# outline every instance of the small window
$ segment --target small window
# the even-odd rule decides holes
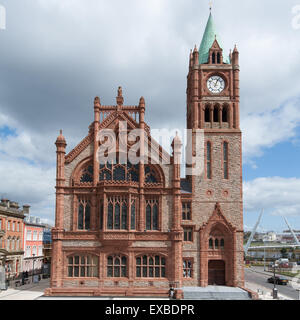
[[[224,239],[221,239],[220,244],[221,249],[224,249],[224,244],[225,246]]]
[[[212,177],[211,159],[211,143],[209,142],[207,142],[206,159],[207,159],[206,163],[207,167],[206,169],[207,179],[211,179]]]
[[[213,243],[213,239],[210,238],[209,241],[209,249],[213,249],[214,248]]]
[[[215,249],[218,249],[219,247],[219,240],[217,239],[215,239]]]
[[[228,179],[229,178],[228,167],[228,143],[226,142],[224,142],[223,147],[223,155],[224,159],[223,157],[224,175],[224,179]]]
[[[182,220],[191,220],[191,205],[188,201],[187,203],[182,203]]]
[[[210,116],[210,109],[211,108],[207,107],[205,109],[205,122],[209,123],[210,121],[211,123]]]
[[[184,231],[184,241],[187,242],[192,242],[193,240],[193,228],[185,228],[183,229]]]
[[[187,259],[183,260],[183,277],[186,278],[192,278],[192,272],[193,270],[192,265],[192,261],[190,260],[185,260]]]
[[[123,277],[127,277],[127,258],[124,256],[109,256],[107,259],[107,277],[113,277],[118,278]]]

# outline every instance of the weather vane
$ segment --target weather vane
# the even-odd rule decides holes
[[[210,0],[209,3],[209,8],[211,12],[212,9],[212,0]]]

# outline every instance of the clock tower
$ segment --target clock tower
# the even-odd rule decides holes
[[[221,41],[216,31],[211,12],[209,17],[199,50],[195,47],[190,53],[189,72],[187,78],[187,128],[192,130],[192,152],[196,159],[196,163],[202,161],[201,170],[187,177],[191,185],[191,189],[193,194],[192,207],[193,216],[199,230],[198,248],[200,252],[198,285],[203,286],[214,284],[219,284],[231,286],[244,286],[243,253],[243,206],[242,183],[242,136],[240,128],[239,63],[239,53],[236,46],[228,55],[224,52]],[[200,132],[203,138],[200,143],[196,138]]]

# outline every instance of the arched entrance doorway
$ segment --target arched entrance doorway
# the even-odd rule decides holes
[[[225,274],[225,262],[222,260],[209,260],[208,265],[208,285],[215,285],[222,286],[226,284]]]

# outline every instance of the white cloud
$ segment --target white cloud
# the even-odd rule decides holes
[[[263,178],[259,178],[251,181],[244,182],[244,211],[259,212],[264,209],[272,215],[281,216],[293,216],[300,217],[300,199],[299,195],[300,187],[300,179],[294,178],[270,177]]]
[[[272,111],[267,111],[260,113],[251,113],[244,117],[241,124],[243,132],[243,148],[245,161],[251,161],[251,159],[262,155],[265,148],[270,148],[281,142],[288,141],[296,136],[296,130],[300,123],[300,101],[295,99],[288,102],[281,107]]]
[[[21,205],[27,204],[31,205],[31,210],[33,214],[42,218],[47,219],[50,221],[54,221],[55,189],[55,168],[51,168],[47,169],[31,165],[24,161],[9,157],[3,156],[0,159],[0,196],[7,198],[13,201],[17,201]]]

